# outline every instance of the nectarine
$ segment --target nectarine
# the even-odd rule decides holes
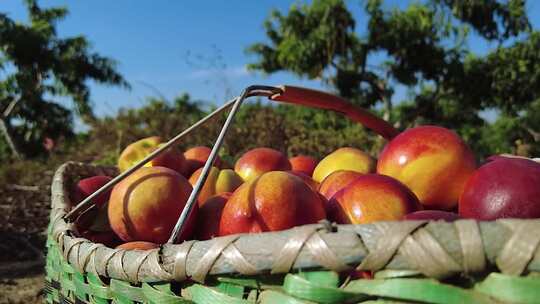
[[[292,171],[285,171],[302,179],[312,190],[317,192],[319,187],[319,183],[315,182],[311,177],[302,172],[298,171]]]
[[[98,190],[112,179],[111,177],[102,175],[90,177],[81,180],[77,183],[72,191],[72,201],[73,205],[76,205],[89,196]],[[107,191],[97,196],[93,201],[97,207],[101,207],[105,205],[108,201],[111,193],[111,191]]]
[[[320,196],[316,193],[304,182],[299,178],[286,172],[273,171],[265,173],[257,178],[245,183],[236,190],[227,202],[223,210],[220,223],[220,235],[225,235],[239,233],[259,232],[284,230],[294,226],[315,223],[325,218],[324,203]]]
[[[325,178],[320,185],[318,190],[325,198],[329,200],[339,191],[344,188],[359,177],[363,175],[363,174],[353,171],[344,170],[340,170],[332,173]]]
[[[206,180],[199,194],[198,199],[199,204],[201,207],[203,203],[212,196],[225,192],[233,192],[237,188],[244,182],[239,175],[234,171],[230,169],[226,169],[220,170],[215,167],[211,167],[210,171]],[[190,184],[194,187],[196,183],[199,178],[203,168],[199,168],[198,170],[193,173],[189,180]]]
[[[185,151],[184,156],[186,160],[182,173],[185,177],[189,177],[199,168],[203,167],[211,153],[211,148],[204,146],[196,146]],[[213,164],[215,167],[222,168],[222,162],[219,156],[217,156]]]
[[[427,208],[450,210],[457,205],[458,198],[463,191],[466,181],[476,168],[476,162],[473,153],[460,137],[452,131],[438,126],[421,126],[406,130],[390,141],[385,147],[380,156],[377,166],[377,173],[392,176],[406,185],[414,192],[422,204]]]
[[[93,201],[96,207],[87,211],[79,216],[76,221],[77,229],[81,232],[88,230],[95,232],[103,232],[112,231],[107,216],[107,203],[111,194],[111,189],[97,196]],[[96,176],[85,178],[79,181],[72,190],[71,193],[72,204],[76,205],[108,183],[112,178],[108,176],[99,175],[101,176]]]
[[[365,174],[366,173],[371,173],[375,171],[376,161],[369,155],[358,149],[349,147],[340,148],[323,158],[316,167],[313,173],[313,179],[318,182],[321,183],[327,176],[336,171],[345,170],[353,171]]]
[[[144,138],[129,145],[123,150],[118,160],[118,167],[120,172],[124,172],[161,146],[161,138],[156,136]],[[145,164],[145,166],[159,166],[166,167],[181,173],[185,165],[185,160],[183,154],[175,148],[169,148],[153,159]]]
[[[226,203],[231,197],[232,193],[228,192],[224,192],[211,197],[204,202],[201,206],[198,214],[196,235],[198,240],[207,240],[217,236],[219,236],[219,227],[223,209]]]
[[[151,243],[153,242],[139,241],[135,241],[131,242],[127,242],[117,246],[116,249],[135,250],[150,250],[152,249],[159,248],[159,244]]]
[[[164,167],[143,167],[124,179],[113,188],[108,209],[109,220],[112,228],[123,241],[147,241],[160,244],[166,242],[184,207],[192,189],[187,179],[175,171]],[[197,204],[191,213],[186,227],[179,239],[185,239],[190,236],[196,218]]]
[[[483,165],[469,178],[459,199],[459,214],[465,218],[473,218],[479,220],[494,220],[500,218],[540,218],[540,164],[532,160],[517,158],[500,157]]]
[[[346,187],[335,194],[329,203],[330,208],[328,212],[329,219],[341,224],[363,224],[378,221],[384,221],[399,220],[406,214],[418,210],[420,206],[417,197],[404,185],[395,179],[388,176],[373,174],[365,174],[356,179]]]
[[[312,176],[314,170],[318,163],[318,161],[314,158],[309,156],[303,155],[299,155],[289,159],[290,163],[291,163],[292,171],[296,171],[301,172],[309,176]]]
[[[246,181],[250,181],[256,178],[266,172],[273,171],[286,171],[291,170],[291,164],[285,155],[279,151],[270,148],[266,148],[255,148],[243,154],[236,162],[234,170]]]

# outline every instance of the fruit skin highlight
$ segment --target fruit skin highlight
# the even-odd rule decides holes
[[[334,172],[341,170],[346,170],[353,171],[364,174],[368,173],[372,173],[375,171],[376,163],[375,159],[366,153],[358,149],[349,147],[345,147],[336,150],[321,160],[313,172],[313,179],[317,182],[321,183],[325,178]]]
[[[493,220],[501,218],[540,218],[540,164],[532,160],[517,158],[498,157],[482,166],[470,177],[460,198],[458,207],[459,215],[465,218],[471,218],[479,220]]]
[[[146,241],[161,244],[167,242],[192,190],[191,186],[185,178],[175,171],[164,167],[143,167],[127,177],[113,188],[108,209],[108,215],[111,226],[115,233],[123,240],[127,242],[134,241]],[[186,228],[179,237],[178,241],[190,238],[195,222],[198,205],[195,205],[186,223]]]
[[[318,162],[315,158],[309,156],[303,155],[299,155],[289,159],[293,171],[301,172],[311,177],[316,166],[317,166]]]
[[[215,167],[211,167],[210,171],[206,180],[199,194],[198,198],[199,206],[200,206],[211,197],[217,194],[225,192],[232,192],[238,188],[243,182],[242,178],[234,171],[230,169],[226,169],[220,170]],[[193,173],[189,180],[190,184],[194,187],[199,178],[203,168],[199,168],[198,170]]]
[[[263,148],[256,148],[248,151],[241,156],[236,162],[234,170],[246,181],[250,181],[260,176],[266,172],[275,171],[287,171],[291,170],[291,164],[285,155],[279,151],[269,148],[261,147]]]
[[[227,202],[223,210],[220,223],[220,235],[226,235],[240,233],[253,233],[269,231],[277,231],[291,228],[295,226],[315,223],[326,217],[323,200],[319,194],[310,189],[308,185],[298,177],[282,171],[273,171],[266,173],[255,179],[245,183],[236,190]]]
[[[420,206],[417,198],[412,191],[395,179],[388,176],[373,174],[366,174],[358,178],[343,189],[336,193],[330,201],[328,215],[329,219],[340,224],[364,224],[379,221],[388,221],[399,220],[406,214],[419,210]]]
[[[423,206],[430,209],[436,209],[449,210],[455,207],[468,179],[476,168],[476,162],[473,153],[460,137],[452,131],[438,126],[421,126],[406,130],[388,143],[380,155],[377,167],[377,173],[394,177],[410,188],[416,195]]]

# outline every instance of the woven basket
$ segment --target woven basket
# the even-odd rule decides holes
[[[490,222],[479,222],[472,220],[460,220],[450,223],[439,221],[415,221],[383,222],[361,225],[334,225],[325,221],[318,224],[301,226],[283,231],[225,236],[206,241],[187,241],[180,244],[166,244],[157,249],[144,251],[136,250],[112,249],[77,236],[74,224],[64,219],[71,206],[69,191],[76,182],[83,178],[101,174],[113,176],[118,173],[116,169],[70,162],[61,166],[55,174],[52,186],[52,206],[50,224],[48,230],[46,275],[46,302],[51,303],[510,303],[540,303],[540,220],[501,220]]]

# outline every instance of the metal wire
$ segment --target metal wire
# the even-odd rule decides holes
[[[232,106],[233,107],[226,120],[200,176],[173,231],[168,243],[173,243],[181,232],[188,216],[191,212],[203,185],[207,178],[211,166],[217,155],[218,151],[221,146],[225,135],[231,124],[235,114],[237,113],[239,107],[245,98],[255,96],[271,96],[281,92],[281,89],[271,86],[256,85],[246,88],[240,96],[230,100],[220,107],[185,130],[151,153],[124,172],[120,174],[86,198],[68,213],[64,216],[67,221],[72,221],[81,214],[88,211],[95,206],[92,202],[96,197],[110,189],[120,182],[125,178],[165,151],[172,146],[178,143],[185,137],[212,118],[216,116]]]
[[[247,97],[256,96],[271,96],[282,91],[276,87],[255,85],[257,86],[251,86],[245,89],[241,95],[237,97],[229,114],[226,121],[223,126],[217,139],[197,181],[179,218],[167,243],[174,243],[185,228],[185,224],[195,205],[199,194],[208,176],[211,167],[223,142],[225,136],[229,128],[233,121],[235,115],[243,102]]]
[[[178,143],[182,139],[194,130],[209,120],[232,106],[236,100],[236,98],[229,101],[179,134],[157,149],[124,172],[117,176],[95,192],[89,196],[80,203],[65,216],[66,220],[73,221],[78,215],[88,211],[95,206],[91,203],[97,196],[113,187],[129,175],[159,155],[172,146]]]

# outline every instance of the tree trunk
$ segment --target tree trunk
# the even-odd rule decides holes
[[[6,123],[4,119],[0,119],[0,131],[4,137],[8,146],[12,152],[13,156],[14,156],[18,159],[22,159],[22,156],[19,152],[11,136],[8,128]]]

